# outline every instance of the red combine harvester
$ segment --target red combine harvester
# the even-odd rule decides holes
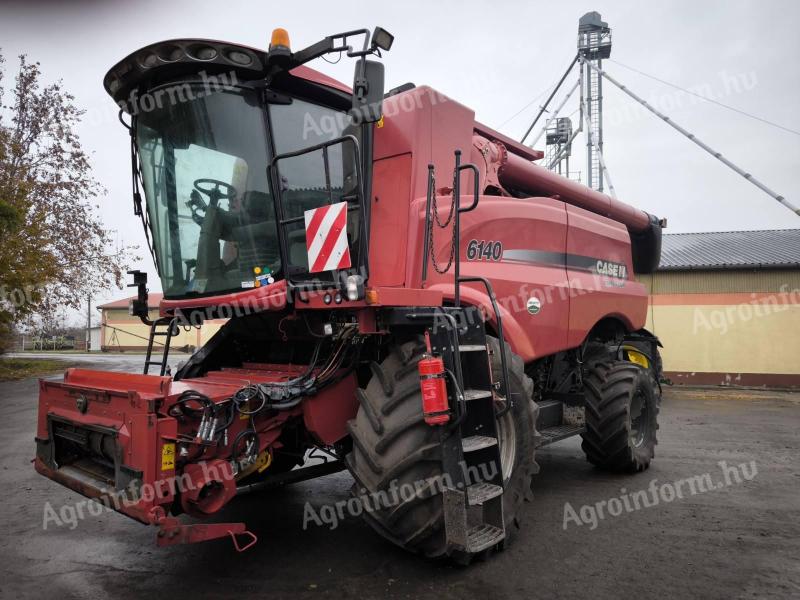
[[[210,517],[238,495],[347,469],[354,478],[353,495],[369,498],[362,515],[378,532],[398,545],[430,557],[447,556],[461,562],[503,546],[531,486],[537,447],[580,434],[588,461],[603,469],[634,472],[646,469],[653,458],[660,398],[658,340],[643,329],[648,301],[634,274],[651,272],[659,265],[662,223],[653,216],[535,165],[542,155],[475,121],[473,111],[429,88],[406,84],[384,94],[383,64],[369,57],[391,48],[393,36],[379,28],[334,35],[293,53],[285,30],[275,30],[268,52],[218,41],[184,39],[152,44],[124,58],[103,80],[130,131],[135,213],[142,218],[164,291],[158,320],[148,319],[146,276],[133,272],[139,294],[130,311],[152,326],[144,375],[69,369],[62,381],[41,381],[35,467],[41,474],[157,529],[159,546],[232,536],[238,549],[248,533],[243,523],[181,524],[176,516]],[[179,327],[228,318],[217,334],[170,377],[167,364],[170,339]],[[303,65],[314,58],[342,52],[356,59],[353,90]],[[302,466],[313,448],[331,457],[326,463]],[[153,347],[161,338],[164,355],[154,358]]]

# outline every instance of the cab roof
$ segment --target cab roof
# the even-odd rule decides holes
[[[171,39],[151,44],[133,52],[114,65],[105,75],[103,83],[106,90],[121,107],[133,98],[158,85],[187,75],[198,74],[213,76],[235,72],[237,80],[248,81],[262,79],[268,75],[267,51],[251,47],[218,40],[200,39]],[[288,71],[295,77],[350,95],[351,89],[342,83],[302,64]]]

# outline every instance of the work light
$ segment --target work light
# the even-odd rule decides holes
[[[386,51],[390,50],[394,40],[394,36],[387,31],[380,27],[376,27],[373,33],[371,41],[371,45]]]

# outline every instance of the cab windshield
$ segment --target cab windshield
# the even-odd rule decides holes
[[[208,294],[254,286],[254,269],[277,270],[280,266],[274,212],[265,166],[269,160],[263,113],[252,90],[232,90],[202,96],[202,87],[194,88],[194,100],[172,103],[137,116],[137,138],[149,219],[164,292],[167,297]]]
[[[164,103],[136,116],[136,136],[153,244],[165,297],[173,299],[238,291],[271,283],[282,275],[275,212],[267,171],[272,155],[267,130],[273,129],[275,153],[281,154],[336,138],[353,127],[343,113],[297,99],[269,107],[272,123],[269,128],[259,92],[244,87],[210,93],[204,84],[182,83],[184,101]],[[281,187],[304,190],[290,200],[292,208],[300,211],[320,204],[313,189],[317,169],[310,164],[282,176]],[[292,236],[291,254],[306,254],[303,234]]]

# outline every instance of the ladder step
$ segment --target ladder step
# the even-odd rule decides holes
[[[503,488],[497,485],[484,482],[467,486],[467,501],[469,506],[479,506],[492,499],[502,495],[503,493]]]
[[[166,363],[166,359],[168,355],[172,338],[180,332],[177,326],[177,318],[170,319],[160,319],[151,325],[150,335],[147,352],[144,364],[144,374],[149,374],[150,367],[158,367],[160,373],[164,373],[170,370]],[[160,348],[155,346],[155,341],[157,337],[162,337],[166,338],[163,344],[159,341]],[[161,353],[161,358],[157,360],[152,359],[153,354],[157,356]]]
[[[557,400],[548,399],[544,399],[537,402],[537,404],[540,410],[544,408],[546,409],[554,406],[563,404]]]
[[[459,352],[477,352],[486,351],[487,349],[485,345],[477,344],[468,344],[464,345],[459,345]]]
[[[539,431],[541,437],[537,446],[543,446],[568,438],[585,431],[585,427],[569,425],[560,425],[551,427],[544,428]]]
[[[485,390],[468,389],[464,391],[464,395],[465,401],[469,401],[492,397],[492,390]]]
[[[473,435],[462,439],[462,449],[464,453],[472,452],[497,445],[498,442],[496,438],[487,436]]]
[[[467,551],[471,553],[476,553],[487,549],[502,541],[505,537],[505,532],[500,528],[487,524],[483,524],[470,529],[467,534]]]

